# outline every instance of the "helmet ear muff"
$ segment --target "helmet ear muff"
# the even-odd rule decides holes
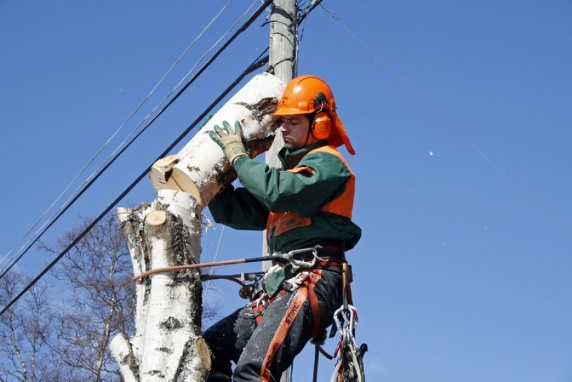
[[[330,117],[328,113],[324,111],[321,111],[316,114],[314,118],[311,130],[312,130],[312,134],[316,139],[320,140],[328,138],[330,134],[332,122]]]

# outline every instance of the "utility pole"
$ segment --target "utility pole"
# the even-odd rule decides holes
[[[270,28],[269,51],[269,65],[273,70],[275,76],[286,84],[292,80],[297,73],[297,19],[298,9],[296,0],[274,0],[271,13]],[[280,132],[276,131],[274,142],[269,150],[266,154],[266,163],[270,166],[275,167],[279,167],[280,163],[277,157],[278,153],[283,146]],[[263,233],[263,255],[268,255],[268,250],[266,240],[266,230]],[[281,375],[281,382],[288,382],[288,370]],[[268,262],[263,262],[263,270],[266,271],[271,264]]]
[[[297,17],[298,9],[296,0],[274,0],[271,13],[270,28],[269,53],[269,65],[273,70],[275,76],[286,84],[292,80],[296,74],[297,70]],[[283,146],[283,142],[281,138],[281,134],[277,129],[275,138],[271,147],[266,154],[266,163],[270,166],[279,168],[280,164],[277,155],[279,151]],[[263,255],[266,255],[268,251],[266,243],[266,231],[264,231],[263,242]],[[263,270],[267,269],[269,264],[264,263]]]

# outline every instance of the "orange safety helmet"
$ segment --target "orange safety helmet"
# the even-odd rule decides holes
[[[355,153],[343,124],[336,112],[336,107],[334,97],[330,88],[325,81],[315,76],[309,75],[302,75],[291,80],[286,87],[276,110],[273,114],[276,116],[283,116],[315,113],[314,120],[311,127],[313,135],[319,139],[327,139],[328,143],[337,147],[344,144],[349,152],[354,156]]]

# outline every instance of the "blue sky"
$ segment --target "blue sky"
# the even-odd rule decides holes
[[[300,32],[299,74],[314,73],[330,83],[357,155],[347,157],[357,177],[355,220],[363,229],[363,240],[348,255],[355,271],[354,296],[360,319],[356,339],[370,346],[365,358],[367,380],[393,382],[572,381],[572,287],[569,280],[572,269],[572,181],[570,173],[572,133],[572,1],[356,1],[325,0],[309,17]],[[233,24],[252,2],[235,0],[190,50],[133,117],[128,118],[227,1],[58,1],[0,2],[0,108],[3,218],[1,224],[0,255],[8,254],[100,148],[104,148],[70,188],[74,191],[191,69],[211,45]],[[168,146],[268,44],[269,30],[261,18],[233,44],[163,116],[119,159],[44,237],[52,241],[75,224],[80,216],[96,216],[163,152]],[[239,232],[216,226],[203,235],[203,261],[212,261],[222,232],[218,260],[260,256],[262,238],[259,233]],[[227,312],[242,304],[234,288],[222,282],[209,295]],[[155,198],[155,191],[145,179],[119,205],[132,207]],[[312,348],[302,352],[293,370],[295,381],[311,381]],[[18,265],[34,274],[51,259],[33,249]],[[321,358],[320,381],[328,378],[334,364]],[[337,337],[326,345],[332,352]],[[123,125],[110,144],[103,145]]]

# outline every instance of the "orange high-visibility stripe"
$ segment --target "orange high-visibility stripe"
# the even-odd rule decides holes
[[[316,152],[325,152],[334,155],[339,158],[350,172],[351,176],[346,183],[346,187],[342,194],[325,204],[320,210],[321,211],[340,215],[351,219],[352,215],[355,190],[355,176],[345,159],[334,146],[322,146],[309,152],[308,154]],[[267,233],[268,237],[273,231],[274,236],[278,236],[293,229],[308,226],[312,224],[311,218],[303,216],[296,212],[282,212],[280,213],[270,212],[267,223]],[[286,170],[295,173],[306,171],[313,173],[313,170],[304,166],[289,170]]]
[[[315,269],[309,273],[308,279],[303,283],[308,289],[308,297],[312,314],[312,323],[313,321],[311,337],[313,338],[317,336],[320,327],[321,321],[320,310],[320,306],[319,301],[315,293],[314,288],[322,276],[322,269]]]
[[[351,175],[346,184],[345,190],[341,195],[327,203],[326,205],[321,208],[321,211],[328,212],[347,217],[347,218],[351,219],[352,215],[355,190],[355,176],[346,160],[336,148],[332,146],[324,146],[311,151],[313,152],[318,151],[326,152],[336,156],[344,163],[345,167],[349,170]]]
[[[297,228],[311,225],[312,221],[310,217],[304,217],[298,213],[292,212],[285,212],[283,213],[270,213],[268,218],[267,229],[274,228],[274,236],[279,236],[295,228]],[[268,229],[268,234],[270,233]]]

